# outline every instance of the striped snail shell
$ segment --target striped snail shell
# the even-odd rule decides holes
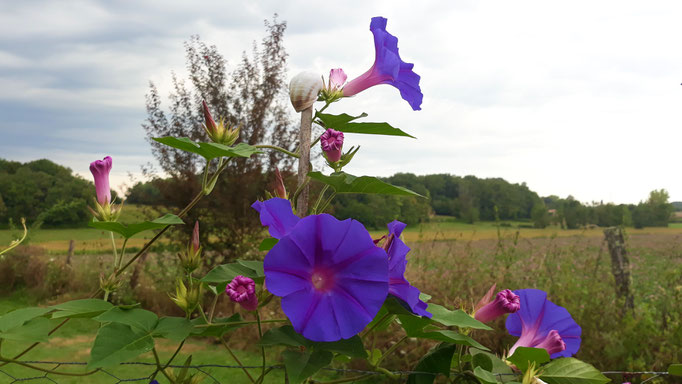
[[[289,91],[291,102],[297,113],[300,112],[312,106],[317,99],[318,95],[324,84],[321,75],[313,72],[301,72],[292,78],[289,87]]]

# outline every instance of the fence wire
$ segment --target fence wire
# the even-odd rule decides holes
[[[23,376],[9,372],[8,365],[0,368],[0,383],[53,383],[57,384],[70,382],[86,383],[91,382],[93,376],[100,375],[98,383],[116,384],[125,383],[149,383],[156,372],[157,364],[149,362],[125,362],[119,364],[119,367],[134,366],[149,368],[149,372],[146,376],[126,377],[121,373],[115,373],[113,368],[99,370],[91,375],[85,376],[68,376],[52,372],[41,372],[26,368],[31,371],[33,375]],[[212,364],[180,365],[171,364],[167,368],[180,369],[186,368],[204,376],[202,383],[213,384],[228,384],[233,382],[234,378],[220,381],[215,370],[245,369],[262,369],[262,366],[247,366]],[[625,382],[635,377],[651,376],[641,381],[642,384],[660,379],[665,380],[669,372],[651,371],[603,371],[602,374],[609,376],[620,376]],[[54,371],[60,368],[75,366],[86,366],[87,362],[45,361],[22,361],[21,363],[30,364],[36,366],[48,366],[48,370]],[[322,371],[344,374],[357,374],[382,376],[381,372],[352,369],[347,369],[324,367]],[[389,371],[393,374],[406,379],[411,374],[435,375],[431,372],[411,371]],[[504,376],[520,376],[512,373],[506,374],[496,374],[501,381],[511,381],[509,380],[502,380]],[[264,369],[283,369],[282,365],[269,365]],[[669,382],[682,382],[671,377]],[[66,374],[71,371],[61,371]],[[157,373],[157,378],[162,375]],[[364,376],[363,381],[368,378]]]

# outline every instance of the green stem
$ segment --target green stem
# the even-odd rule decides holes
[[[99,371],[99,368],[89,372],[81,373],[61,372],[53,370],[43,368],[33,365],[12,359],[8,359],[6,358],[0,357],[0,361],[2,361],[5,363],[2,365],[13,363],[11,364],[16,364],[21,366],[39,371],[51,374],[67,376],[86,376],[91,375]]]
[[[250,380],[253,384],[255,381],[251,375],[238,358],[230,348],[222,337],[219,338],[225,348],[235,361],[241,368],[246,375]]]
[[[315,214],[319,213],[318,208],[321,202],[324,195],[329,188],[329,186],[330,185],[326,184],[321,191],[316,202],[314,206],[313,211]]]
[[[376,375],[370,374],[363,374],[365,375],[353,376],[355,377],[344,378],[328,381],[323,382],[319,382],[317,383],[324,384],[336,384],[340,383],[353,382],[363,380],[370,377],[374,376]]]
[[[408,339],[408,336],[405,336],[402,338],[387,350],[378,360],[375,365],[375,367],[379,367],[377,366],[382,362],[384,358],[394,352],[401,343]]]
[[[157,352],[155,348],[153,348],[152,351],[156,362],[157,368],[157,370],[161,372],[169,381],[171,384],[175,384],[175,382],[161,366],[160,360]]]
[[[214,315],[217,303],[219,296],[219,294],[216,294],[212,303],[211,308],[209,314],[209,319],[208,324],[210,324],[212,322]]]
[[[119,260],[119,262],[116,267],[116,268],[120,268],[120,266],[122,262],[124,257],[127,244],[128,240],[128,238],[125,238],[123,243]]]
[[[206,188],[208,179],[209,168],[211,160],[207,160],[205,168],[203,173],[202,182],[202,190],[204,190]]]
[[[336,195],[336,191],[334,191],[325,202],[319,210],[319,212],[324,212],[331,202]]]
[[[387,313],[384,315],[376,322],[363,334],[363,338],[370,334],[376,327],[384,321],[387,317],[391,315],[390,313]]]
[[[18,354],[14,356],[11,360],[15,360],[18,359],[23,356],[34,348],[41,343],[39,342],[35,342],[24,350]],[[71,319],[67,318],[62,321],[54,328],[48,333],[48,336],[50,336]],[[4,361],[0,366],[1,367],[6,365],[10,363],[8,361]]]
[[[110,237],[112,244],[112,248],[114,256],[114,268],[115,270],[118,264],[118,256],[116,242],[115,244],[114,232],[110,232]]]
[[[262,363],[261,376],[265,376],[265,369],[266,359],[264,346],[261,346]],[[255,311],[258,327],[259,336],[259,340],[262,339],[263,335],[262,331],[261,322],[260,316],[258,310]]]
[[[271,366],[257,379],[255,384],[261,384],[263,381],[266,375],[270,372],[276,367],[282,367],[280,366]]]
[[[241,321],[237,322],[221,323],[217,323],[203,324],[195,325],[195,327],[201,328],[208,327],[232,325],[242,325],[257,324],[257,321]],[[261,320],[261,324],[268,323],[275,323],[286,322],[289,320],[285,319],[275,319],[271,320]]]
[[[296,153],[292,152],[280,147],[272,145],[255,145],[256,148],[272,149],[283,153],[295,158],[301,158],[299,157],[301,156]]]
[[[298,197],[305,187],[310,181],[310,177],[306,177],[305,181],[300,185],[299,185],[294,194],[291,200],[295,206],[297,205]]]

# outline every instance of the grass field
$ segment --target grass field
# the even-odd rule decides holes
[[[445,217],[438,217],[430,222],[408,227],[404,233],[406,241],[414,242],[440,240],[451,240],[474,241],[498,238],[498,230],[503,237],[515,236],[517,232],[520,239],[580,236],[591,237],[603,237],[603,228],[564,230],[558,227],[548,227],[543,229],[529,228],[529,222],[502,222],[500,226],[494,222],[479,222],[472,225]],[[74,240],[74,253],[108,253],[111,249],[110,233],[92,228],[79,228],[77,229],[39,229],[30,231],[27,244],[40,246],[51,253],[59,254],[68,252],[70,240]],[[682,223],[671,223],[668,228],[661,228],[627,229],[632,234],[673,234],[682,233]],[[128,215],[121,218],[123,224],[158,216],[159,214],[146,212],[140,207],[132,206],[127,208]],[[147,240],[154,236],[154,232],[148,231],[134,236],[128,243],[129,248],[142,247]],[[0,244],[6,244],[22,235],[20,230],[0,230]],[[370,231],[374,237],[379,237],[386,233],[380,230]],[[122,242],[119,238],[117,242],[119,248]]]

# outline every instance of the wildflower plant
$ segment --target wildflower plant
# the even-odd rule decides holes
[[[382,84],[394,86],[415,111],[420,109],[423,97],[414,65],[404,62],[398,52],[398,39],[386,31],[387,19],[376,16],[370,23],[375,49],[375,62],[368,72],[349,82],[342,68],[332,69],[325,83],[322,76],[308,73],[294,77],[290,96],[296,110],[302,112],[302,132],[313,122],[323,128],[325,133],[299,144],[300,151],[292,152],[270,145],[250,145],[239,141],[239,128],[225,126],[225,115],[216,123],[206,103],[196,106],[204,111],[204,126],[211,142],[196,142],[184,137],[158,137],[156,142],[203,157],[206,164],[199,193],[179,212],[139,223],[125,225],[117,221],[120,208],[112,209],[108,178],[112,157],[93,163],[97,208],[90,226],[112,233],[113,264],[102,272],[100,289],[89,297],[44,308],[26,308],[0,316],[0,341],[21,335],[28,348],[13,356],[0,355],[0,364],[33,365],[18,360],[72,318],[84,318],[99,323],[85,372],[52,370],[52,374],[87,375],[151,352],[157,366],[148,382],[199,383],[203,378],[184,369],[169,369],[189,337],[215,339],[226,348],[225,360],[242,365],[231,350],[230,341],[244,334],[235,331],[248,326],[257,329],[263,369],[241,371],[251,383],[264,383],[273,365],[284,369],[288,383],[310,382],[322,368],[350,361],[372,374],[341,376],[334,383],[359,381],[371,377],[382,381],[402,378],[396,371],[412,371],[406,379],[411,383],[432,383],[440,375],[450,382],[475,382],[486,384],[509,381],[596,384],[609,381],[593,367],[572,357],[580,346],[580,329],[566,309],[547,300],[547,294],[538,290],[503,290],[493,299],[494,287],[475,308],[449,309],[437,304],[439,298],[430,296],[406,280],[410,248],[400,237],[406,225],[398,221],[388,222],[386,235],[374,240],[362,223],[354,219],[340,220],[325,212],[337,194],[357,193],[424,197],[410,190],[388,184],[375,177],[350,175],[342,170],[360,149],[356,146],[343,153],[344,140],[352,143],[356,134],[368,134],[413,137],[387,123],[357,122],[368,115],[329,114],[324,111],[333,103],[341,103],[348,96],[360,97],[367,88]],[[324,168],[300,175],[297,189],[288,193],[278,172],[274,194],[253,203],[252,215],[258,215],[263,226],[262,260],[239,260],[203,271],[205,254],[200,243],[199,223],[187,223],[182,219],[201,199],[210,194],[232,158],[251,159],[273,149],[293,157],[306,166],[310,163],[309,153],[303,149],[319,143],[328,161]],[[168,296],[186,315],[165,317],[136,306],[112,305],[111,295],[127,276],[125,272],[173,225],[193,225],[194,231],[185,251],[179,254],[179,278]],[[491,350],[475,340],[476,335],[492,329],[486,323],[507,315],[507,330],[521,338],[506,354]],[[388,367],[384,363],[410,339],[422,339],[433,347],[412,366]],[[134,255],[125,254],[128,238],[147,229],[159,232]],[[388,327],[402,338],[383,351],[375,347],[375,338]],[[170,360],[160,360],[154,341],[163,338],[178,344]],[[224,317],[215,311],[218,302],[234,302],[234,313]],[[312,182],[324,184],[318,196],[306,197],[305,187]],[[50,318],[62,321],[54,329],[48,325]],[[272,319],[279,305],[284,316]],[[316,103],[324,104],[312,113]]]

